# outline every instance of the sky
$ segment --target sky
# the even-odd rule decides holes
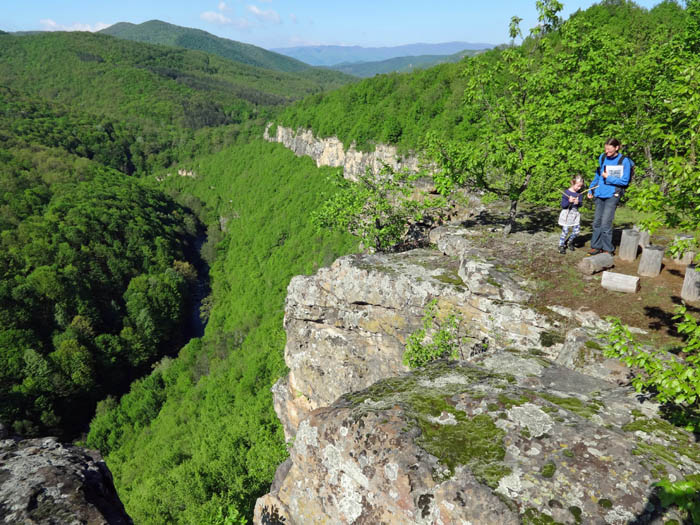
[[[522,18],[521,29],[525,34],[538,23],[534,0],[351,0],[205,0],[195,1],[173,0],[31,0],[0,0],[0,29],[9,32],[35,30],[71,30],[96,31],[118,22],[140,23],[156,19],[180,26],[197,28],[221,37],[251,44],[268,49],[310,45],[357,45],[365,47],[394,46],[413,43],[439,43],[455,41],[495,44],[507,42],[509,21],[514,14]],[[567,17],[578,9],[584,9],[595,3],[590,0],[561,0],[564,5],[563,17]],[[661,0],[638,0],[637,4],[647,9],[656,5]]]

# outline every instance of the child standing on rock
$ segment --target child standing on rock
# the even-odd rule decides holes
[[[559,240],[559,253],[565,254],[567,245],[572,252],[575,249],[574,244],[574,240],[580,231],[580,216],[579,209],[583,200],[580,192],[584,185],[583,177],[577,174],[570,182],[570,186],[567,190],[563,191],[561,202],[561,210],[558,223],[563,228]],[[567,242],[567,236],[569,237]]]

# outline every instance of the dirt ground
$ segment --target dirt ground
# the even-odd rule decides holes
[[[601,286],[601,273],[588,277],[577,269],[578,262],[587,255],[590,245],[592,213],[583,215],[581,233],[575,243],[577,249],[561,255],[557,249],[560,228],[556,223],[559,210],[531,208],[518,213],[518,226],[514,233],[504,237],[501,230],[506,221],[505,209],[490,205],[488,211],[482,211],[475,219],[465,221],[464,225],[484,232],[478,238],[484,247],[492,250],[501,266],[512,270],[534,281],[534,306],[560,305],[575,309],[582,308],[594,311],[602,318],[609,316],[619,317],[623,323],[649,331],[647,341],[670,350],[681,345],[682,340],[675,330],[673,317],[677,306],[681,304],[680,294],[685,274],[685,266],[674,263],[671,258],[664,257],[662,271],[658,277],[640,277],[640,291],[635,294],[608,291]],[[636,276],[639,258],[632,262],[623,261],[615,253],[613,271]],[[613,242],[618,249],[622,229],[633,227],[628,214],[618,212],[621,220],[616,219]],[[651,236],[652,244],[667,245],[673,240],[674,231],[662,231]],[[700,317],[700,303],[687,304],[688,311]]]

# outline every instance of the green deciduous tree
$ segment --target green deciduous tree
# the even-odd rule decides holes
[[[420,196],[412,184],[418,176],[395,172],[386,166],[379,174],[373,174],[369,168],[356,183],[346,180],[340,175],[331,180],[338,190],[319,210],[312,215],[312,221],[320,231],[329,228],[348,232],[359,237],[367,249],[380,251],[392,248],[405,239],[411,225],[428,218],[439,216],[445,209],[445,199],[424,195]]]

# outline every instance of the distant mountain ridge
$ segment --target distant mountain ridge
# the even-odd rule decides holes
[[[263,68],[291,73],[300,73],[313,72],[314,76],[328,77],[328,80],[340,80],[340,83],[347,83],[348,79],[343,80],[338,72],[319,71],[314,67],[285,55],[266,50],[257,46],[219,37],[202,30],[174,25],[158,20],[153,20],[138,24],[120,22],[98,32],[122,39],[144,43],[164,45],[202,51],[245,64]]]
[[[274,48],[273,51],[315,66],[333,66],[351,63],[381,61],[400,57],[430,55],[452,55],[464,50],[478,50],[491,49],[495,45],[484,43],[448,42],[435,44],[423,43],[417,43],[391,47],[374,47],[325,45],[319,46],[305,46],[285,48]]]
[[[368,78],[378,74],[395,73],[408,73],[415,70],[428,68],[443,63],[454,63],[459,61],[466,56],[472,56],[481,52],[480,50],[464,50],[451,55],[426,55],[398,57],[380,61],[336,64],[329,69],[364,78]]]

